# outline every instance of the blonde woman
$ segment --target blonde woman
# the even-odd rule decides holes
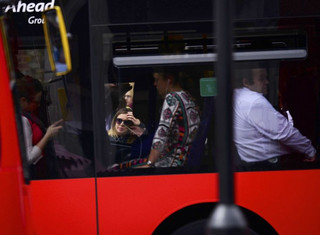
[[[135,118],[131,109],[127,108],[121,108],[115,115],[112,120],[110,129],[108,133],[111,144],[116,146],[117,150],[116,157],[116,161],[117,163],[125,161],[130,160],[131,156],[131,146],[135,141],[139,137],[145,133],[145,128],[139,119]]]

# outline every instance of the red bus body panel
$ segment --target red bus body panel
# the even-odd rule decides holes
[[[138,234],[150,234],[163,220],[176,211],[188,206],[200,203],[218,201],[217,184],[218,174],[163,175],[157,176],[113,177],[97,178],[97,198],[96,193],[95,178],[56,180],[46,180],[32,181],[30,185],[25,185],[23,179],[13,105],[3,47],[0,46],[0,79],[0,100],[1,104],[0,115],[1,159],[0,166],[0,186],[1,190],[0,199],[1,206],[0,215],[1,234],[97,234],[96,198],[97,199],[99,218],[99,234]],[[277,171],[236,173],[236,200],[237,204],[254,212],[266,220],[281,234],[320,234],[320,224],[318,220],[320,208],[319,198],[320,170],[302,170],[298,171]]]
[[[101,234],[125,234],[129,231],[141,234],[149,234],[168,216],[178,210],[190,205],[207,202],[217,202],[218,196],[216,191],[218,174],[192,174],[190,175],[152,176],[140,177],[98,178],[99,225]],[[320,184],[320,170],[302,170],[298,171],[280,171],[256,172],[236,173],[236,200],[237,204],[254,212],[271,224],[279,234],[320,234],[320,226],[318,219],[320,209],[319,198],[319,189],[315,186]]]
[[[30,197],[33,205],[32,212],[35,219],[35,230],[36,234],[54,235],[77,234],[97,234],[96,215],[95,178],[87,178],[85,179],[75,179],[53,180],[44,180],[32,181],[30,187]]]
[[[40,235],[89,234],[106,234],[151,234],[162,221],[175,212],[190,205],[218,201],[218,177],[217,173],[171,175],[91,178],[77,179],[43,180],[31,181],[30,185],[24,184],[21,162],[11,91],[9,86],[10,82],[2,39],[0,33],[0,191],[0,234],[36,234]],[[260,172],[243,172],[235,174],[236,184],[236,204],[257,214],[267,221],[280,235],[320,234],[320,224],[319,220],[320,212],[320,170],[309,170],[274,171]]]
[[[101,234],[138,234],[151,234],[161,222],[174,212],[190,205],[205,202],[216,201],[218,196],[215,192],[217,187],[217,174],[191,174],[189,175],[170,175],[148,176],[134,177],[98,178],[98,185],[99,224]]]
[[[0,196],[0,203],[1,207],[0,214],[0,234],[31,234],[32,228],[30,210],[30,206],[28,202],[28,187],[24,184],[18,140],[15,117],[11,92],[10,87],[10,83],[2,37],[1,30],[0,33],[0,152],[0,187],[1,191]]]
[[[251,172],[236,174],[236,203],[258,214],[273,226],[279,234],[320,234],[320,225],[319,221],[320,209],[319,197],[320,193],[319,184],[320,186],[320,170],[299,170],[295,171],[290,171]]]
[[[216,190],[218,174],[192,174],[188,175],[173,175],[97,178],[98,187],[97,194],[99,218],[99,234],[151,234],[160,223],[173,213],[185,207],[196,204],[219,201]],[[279,234],[320,234],[320,226],[318,219],[320,208],[318,201],[319,190],[314,186],[320,184],[320,170],[303,170],[299,171],[280,171],[236,173],[236,200],[237,204],[259,215],[273,226]],[[75,179],[73,180],[52,180],[32,181],[30,188],[30,194],[32,201],[32,212],[35,219],[35,230],[37,234],[96,234],[95,193],[94,179]]]

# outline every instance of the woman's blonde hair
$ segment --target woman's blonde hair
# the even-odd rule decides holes
[[[118,137],[115,126],[117,117],[121,114],[127,114],[128,112],[132,112],[132,109],[128,108],[122,108],[117,111],[117,112],[114,116],[111,123],[111,127],[109,131],[108,130],[108,135],[112,137]]]

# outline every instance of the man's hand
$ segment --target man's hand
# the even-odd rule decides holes
[[[316,155],[314,155],[314,156],[310,158],[311,157],[306,157],[304,160],[304,162],[315,162],[316,160]]]

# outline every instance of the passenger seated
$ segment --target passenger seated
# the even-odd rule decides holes
[[[134,86],[129,83],[121,83],[117,84],[113,83],[109,83],[105,84],[105,94],[106,92],[105,101],[105,105],[107,112],[106,119],[105,117],[106,125],[106,131],[107,131],[111,128],[111,124],[112,118],[113,118],[115,113],[122,108],[126,108],[128,105],[128,108],[132,109],[133,101],[133,87]],[[129,96],[126,94],[130,94]]]
[[[133,105],[134,89],[134,83],[129,83],[131,87],[131,89],[126,92],[120,99],[118,109],[123,108],[128,108],[133,109]]]
[[[238,88],[234,90],[234,140],[237,151],[241,161],[240,170],[270,169],[279,169],[279,157],[283,157],[288,154],[298,152],[305,155],[305,162],[312,162],[316,161],[316,150],[309,139],[302,135],[284,116],[274,109],[267,99],[263,96],[267,94],[268,89],[267,70],[258,63],[251,63],[242,68],[237,70],[238,82]]]
[[[143,123],[133,115],[132,109],[128,108],[121,108],[115,115],[112,120],[110,129],[108,132],[111,144],[116,145],[116,163],[120,163],[122,162],[131,160],[131,148],[137,138],[141,136],[147,132]]]

